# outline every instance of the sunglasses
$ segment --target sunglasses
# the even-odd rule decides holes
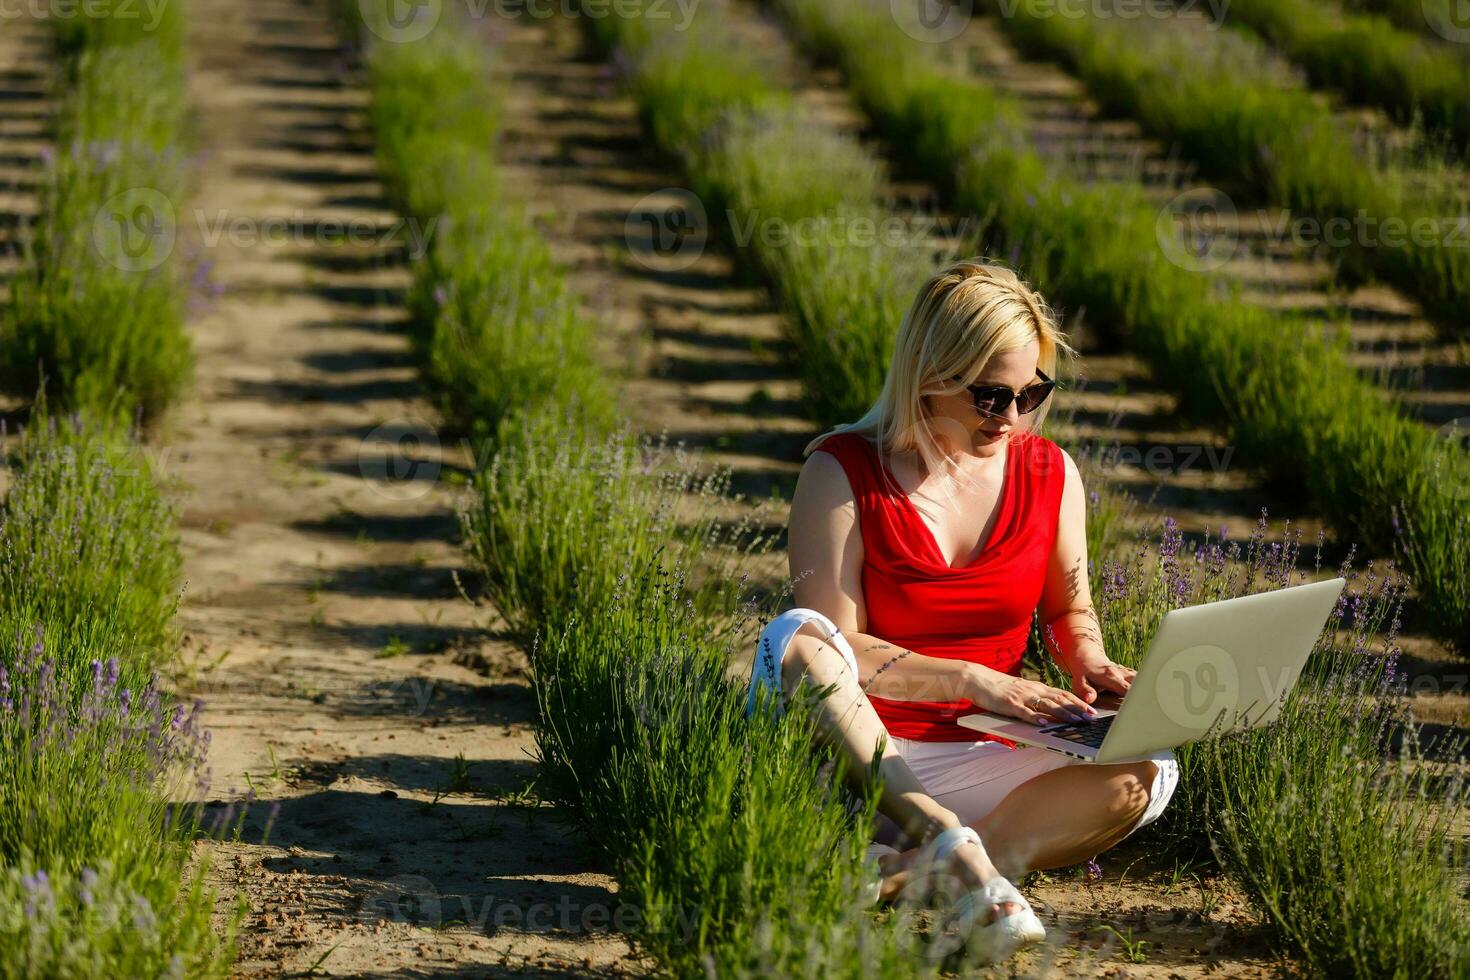
[[[1042,381],[1027,386],[1017,392],[1003,385],[971,385],[965,386],[972,396],[974,407],[983,415],[998,415],[1004,413],[1011,402],[1015,401],[1018,413],[1023,415],[1033,412],[1040,407],[1056,387],[1057,383],[1038,368],[1036,375]]]

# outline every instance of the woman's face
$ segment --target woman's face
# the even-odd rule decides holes
[[[936,436],[951,443],[951,449],[967,448],[979,455],[989,455],[999,449],[1010,432],[1019,425],[1021,417],[1013,400],[998,414],[983,415],[976,410],[970,392],[963,391],[955,395],[935,395],[925,396]],[[1027,346],[1014,352],[998,354],[991,357],[974,383],[980,385],[1002,385],[1016,392],[1037,381],[1040,344],[1033,339]]]

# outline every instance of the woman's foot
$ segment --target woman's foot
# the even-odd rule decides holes
[[[954,846],[944,861],[944,871],[954,875],[968,890],[979,890],[992,880],[1001,876],[984,851],[977,837],[972,840],[967,838]],[[924,847],[915,847],[903,852],[895,851],[877,856],[882,882],[879,891],[879,901],[891,902],[924,870],[918,866],[927,858]],[[983,924],[987,925],[1021,911],[1024,907],[1014,902],[1005,901],[993,904],[984,914]]]
[[[991,863],[974,829],[961,826],[948,829],[921,847],[902,853],[880,844],[870,846],[869,855],[883,874],[881,886],[874,889],[874,894],[888,900],[900,899],[900,906],[926,905],[935,892],[953,892],[953,884],[960,885],[940,931],[931,938],[932,952],[944,957],[962,947],[981,962],[1000,963],[1025,945],[1045,940],[1046,930],[1024,897]]]

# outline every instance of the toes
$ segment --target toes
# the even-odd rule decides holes
[[[1022,910],[1022,906],[1012,902],[1003,902],[992,906],[992,910],[990,918],[987,924],[990,924],[1018,913]]]

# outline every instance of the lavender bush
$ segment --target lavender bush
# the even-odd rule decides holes
[[[1093,562],[1091,584],[1107,651],[1118,662],[1136,666],[1162,617],[1168,610],[1341,575],[1349,580],[1279,718],[1268,727],[1176,749],[1181,768],[1180,787],[1163,817],[1143,832],[1154,847],[1176,853],[1210,856],[1247,891],[1288,952],[1323,975],[1416,977],[1458,975],[1470,938],[1457,876],[1465,854],[1462,833],[1455,826],[1467,800],[1463,779],[1431,757],[1463,755],[1464,743],[1424,747],[1403,699],[1396,640],[1407,584],[1393,566],[1356,568],[1353,549],[1337,569],[1323,572],[1321,536],[1310,568],[1304,568],[1299,531],[1286,526],[1282,541],[1268,541],[1265,512],[1247,541],[1229,541],[1225,532],[1188,547],[1176,521],[1140,534],[1134,550]],[[1051,683],[1069,683],[1049,662],[1044,665]]]
[[[58,670],[74,687],[81,686],[91,661],[116,661],[127,685],[138,685],[177,648],[178,633],[172,619],[178,604],[181,561],[177,543],[175,506],[162,494],[142,450],[116,433],[73,417],[64,419],[38,414],[19,440],[11,462],[15,469],[8,495],[0,505],[0,638],[13,637],[37,624],[58,643]]]
[[[462,428],[494,436],[507,417],[523,407],[554,403],[580,415],[583,427],[609,429],[614,417],[614,389],[596,355],[601,341],[520,201],[503,185],[492,149],[500,127],[500,94],[490,83],[488,55],[468,24],[449,15],[427,36],[413,44],[385,42],[392,3],[340,3],[338,7],[364,50],[363,61],[372,95],[369,116],[377,143],[379,167],[389,199],[426,231],[427,248],[412,257],[413,281],[408,297],[414,343],[445,414]]]
[[[194,812],[166,802],[186,785],[193,796],[209,737],[199,726],[199,705],[171,704],[154,679],[139,687],[125,685],[118,660],[92,661],[86,683],[77,686],[66,679],[65,660],[49,650],[39,626],[27,641],[7,651],[0,664],[0,976],[216,976],[225,974],[234,924],[217,936],[211,924],[215,896],[203,884],[203,870],[186,868],[196,827]]]
[[[58,404],[92,414],[157,417],[181,391],[192,368],[192,353],[183,325],[183,291],[172,260],[177,234],[176,209],[183,195],[183,136],[188,105],[184,95],[181,4],[162,4],[157,25],[144,29],[145,20],[117,5],[91,5],[51,20],[64,68],[56,122],[56,145],[40,181],[41,213],[23,266],[12,283],[9,303],[0,313],[0,386],[27,398],[45,384]]]

